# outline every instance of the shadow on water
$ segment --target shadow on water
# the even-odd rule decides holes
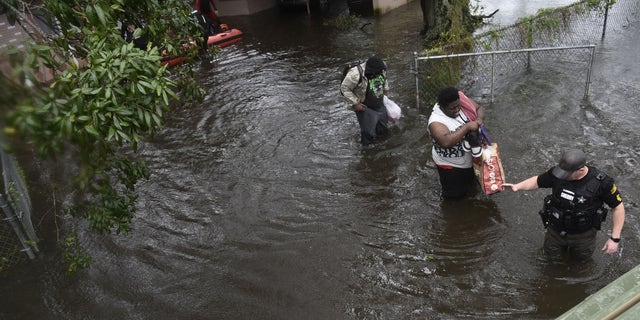
[[[541,172],[554,164],[561,149],[572,146],[585,148],[591,161],[616,178],[628,208],[623,255],[603,256],[597,249],[592,262],[582,265],[544,263],[539,254],[544,232],[537,213],[546,192],[541,190],[485,196],[480,193],[458,202],[441,201],[437,174],[430,160],[430,140],[425,128],[430,107],[415,108],[414,79],[409,69],[420,43],[421,17],[417,0],[380,18],[362,18],[367,28],[339,31],[323,26],[321,18],[269,10],[248,17],[228,17],[225,22],[246,32],[243,42],[224,49],[214,60],[194,66],[199,79],[208,92],[203,103],[193,108],[172,110],[163,131],[139,147],[152,172],[151,179],[139,185],[138,214],[133,222],[134,231],[128,236],[98,236],[80,231],[80,239],[93,255],[92,267],[69,279],[55,267],[56,248],[44,246],[46,263],[35,264],[2,279],[2,292],[16,292],[0,300],[0,319],[461,319],[545,319],[555,317],[637,264],[637,195],[632,192],[640,179],[634,168],[638,157],[635,108],[630,103],[638,100],[636,61],[625,57],[638,49],[637,32],[628,30],[602,44],[596,63],[591,99],[582,101],[582,91],[555,69],[534,68],[525,74],[505,75],[493,105],[483,100],[489,134],[499,144],[508,181],[516,181]],[[344,62],[366,58],[375,52],[388,62],[392,97],[404,110],[399,125],[373,149],[361,150],[356,118],[344,105],[338,93],[339,68]],[[607,236],[601,231],[596,242],[601,246]]]

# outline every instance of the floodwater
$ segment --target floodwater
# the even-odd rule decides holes
[[[496,10],[498,11],[491,19],[487,21],[490,25],[498,25],[502,26],[514,24],[518,19],[535,14],[540,9],[561,7],[569,5],[578,1],[566,0],[531,0],[527,1],[523,0],[510,1],[492,0],[483,0],[478,2],[474,1],[470,1],[472,5],[476,5],[483,15],[488,15],[492,13]]]
[[[43,230],[42,258],[1,275],[0,319],[550,319],[558,316],[639,263],[637,167],[639,153],[636,109],[640,102],[640,65],[636,54],[640,48],[640,25],[636,21],[610,33],[597,47],[589,101],[582,101],[583,86],[563,82],[561,76],[531,73],[501,86],[492,104],[484,100],[488,131],[501,150],[507,179],[515,182],[541,172],[554,164],[562,149],[575,146],[585,149],[592,163],[614,176],[628,206],[621,254],[605,256],[598,252],[607,235],[600,231],[593,262],[550,264],[539,258],[544,233],[537,212],[547,191],[505,192],[491,196],[477,195],[454,203],[440,200],[437,172],[430,161],[430,139],[425,129],[430,106],[415,107],[413,76],[410,72],[414,51],[419,50],[421,19],[417,0],[378,19],[363,17],[364,28],[341,32],[322,26],[322,18],[271,10],[247,17],[229,17],[225,21],[247,33],[242,43],[224,49],[215,60],[196,65],[198,77],[208,93],[204,103],[191,109],[172,109],[163,132],[141,146],[141,152],[153,173],[150,180],[139,184],[138,212],[129,236],[98,236],[78,229],[80,239],[93,256],[92,266],[73,277],[64,276],[57,263],[61,253],[55,248],[56,230]],[[390,97],[403,106],[403,119],[374,149],[361,150],[356,116],[345,108],[338,92],[339,65],[356,58],[364,59],[375,52],[389,63]],[[32,199],[43,210],[52,206],[45,186]]]

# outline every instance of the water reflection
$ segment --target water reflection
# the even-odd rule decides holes
[[[489,14],[498,9],[500,11],[494,15],[490,22],[499,25],[510,25],[516,22],[520,18],[535,14],[540,9],[568,6],[576,1],[570,0],[514,0],[510,1],[488,0],[483,0],[479,4],[483,10],[484,14]]]

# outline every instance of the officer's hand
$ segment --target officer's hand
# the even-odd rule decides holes
[[[602,249],[602,251],[606,254],[611,254],[617,252],[619,244],[615,242],[610,239],[608,239],[605,243]]]

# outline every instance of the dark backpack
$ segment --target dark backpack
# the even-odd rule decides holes
[[[348,63],[343,67],[341,80],[340,83],[341,83],[341,85],[345,78],[348,73],[352,68],[357,67],[360,75],[358,82],[358,86],[362,81],[364,72],[361,66],[362,62],[363,61],[356,60],[358,61],[353,61]],[[342,90],[341,93],[342,95]]]

